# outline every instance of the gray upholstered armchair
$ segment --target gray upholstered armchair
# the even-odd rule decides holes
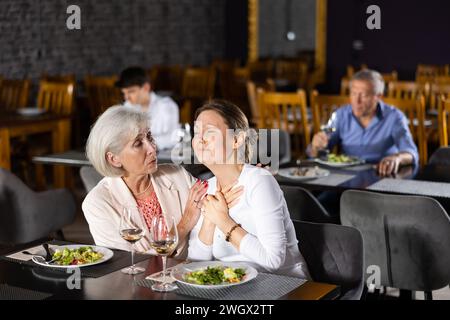
[[[20,179],[10,172],[0,168],[0,244],[7,246],[31,242],[49,236],[52,232],[61,231],[62,227],[72,223],[75,217],[76,207],[74,199],[72,195],[69,191],[64,189],[52,190],[41,192],[35,192],[23,183]]]

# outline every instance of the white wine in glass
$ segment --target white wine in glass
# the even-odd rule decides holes
[[[134,261],[134,244],[142,238],[145,234],[145,227],[144,222],[136,206],[125,206],[122,213],[120,225],[120,234],[123,239],[130,243],[131,247],[131,266],[120,270],[124,273],[132,275],[141,273],[145,271],[144,269],[139,267],[135,266]]]
[[[156,283],[152,286],[152,290],[162,292],[168,292],[177,289],[177,286],[166,281],[166,272],[167,256],[173,253],[178,244],[178,233],[175,219],[173,216],[169,216],[167,222],[162,215],[153,217],[151,221],[150,242],[151,247],[156,251],[158,255],[162,256],[163,268],[163,279],[162,283]]]

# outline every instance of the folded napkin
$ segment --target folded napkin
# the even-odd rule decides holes
[[[45,250],[41,244],[37,246],[25,249],[7,256],[5,257],[12,259],[23,261],[29,261],[31,260],[33,256],[32,255],[24,254],[21,252],[26,251],[27,251],[33,254],[40,255],[45,257],[46,253]],[[55,251],[58,247],[59,246],[53,245],[49,245],[49,247],[51,251]]]
[[[188,263],[189,262],[183,262],[181,263],[166,269],[166,281],[167,283],[171,283],[175,282],[175,279],[170,275],[172,270],[176,268],[181,265]],[[150,280],[157,282],[163,282],[163,273],[164,272],[160,271],[146,277],[145,279]]]

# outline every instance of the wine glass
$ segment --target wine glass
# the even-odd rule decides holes
[[[326,125],[321,125],[320,129],[327,134],[328,138],[330,138],[331,134],[337,130],[337,115],[335,111],[333,111]],[[324,148],[324,149],[317,151],[320,153],[318,154],[319,158],[323,158],[326,160],[328,157],[329,152],[330,152],[328,148]]]
[[[154,291],[167,292],[177,289],[177,286],[171,283],[166,283],[166,272],[167,256],[171,254],[174,251],[178,244],[178,233],[174,216],[170,216],[166,219],[161,215],[158,216],[154,216],[151,220],[150,237],[150,244],[153,249],[155,249],[156,253],[162,257],[163,267],[163,279],[162,283],[156,283],[151,287]]]
[[[124,206],[122,214],[120,224],[120,234],[123,239],[127,241],[131,244],[131,266],[120,270],[124,273],[128,274],[133,275],[141,273],[145,271],[145,269],[135,266],[134,261],[134,244],[138,241],[144,236],[145,232],[145,225],[137,207],[138,206]]]

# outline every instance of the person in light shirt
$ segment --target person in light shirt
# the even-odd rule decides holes
[[[241,109],[229,102],[218,100],[211,100],[197,110],[192,143],[195,154],[201,163],[208,167],[215,176],[209,180],[207,194],[202,203],[202,215],[189,235],[188,258],[192,260],[200,260],[243,261],[253,265],[263,271],[303,278],[310,278],[306,263],[299,250],[295,231],[283,193],[275,179],[268,170],[248,164],[251,157],[249,128],[248,121]],[[229,189],[228,185],[235,185],[237,180],[237,186],[243,187],[243,193],[232,208],[228,208],[223,191]]]
[[[172,148],[177,142],[177,138],[172,135],[179,126],[179,109],[176,103],[169,97],[162,97],[153,92],[151,84],[144,69],[140,67],[129,67],[121,72],[119,80],[116,82],[116,86],[120,88],[124,96],[125,101],[124,105],[130,107],[137,107],[148,113],[151,125],[151,131],[159,150],[168,149]]]

